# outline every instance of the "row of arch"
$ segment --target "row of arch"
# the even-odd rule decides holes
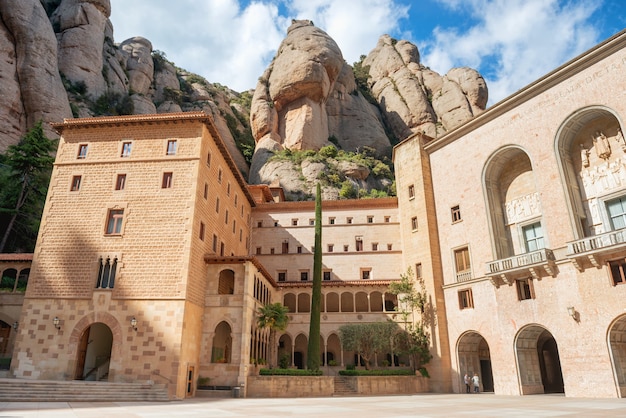
[[[9,268],[2,271],[0,277],[0,291],[9,292],[25,292],[28,281],[28,278],[30,274],[30,268],[25,268],[18,270],[14,268]]]
[[[558,345],[553,335],[544,327],[538,324],[530,324],[520,329],[515,339],[514,346],[521,394],[550,393],[564,393],[564,382],[559,353]],[[494,384],[489,345],[484,337],[478,331],[468,331],[461,335],[457,343],[458,375],[458,382],[462,383],[464,374],[471,376],[475,373],[479,375],[483,391],[494,391]],[[614,376],[617,383],[617,393],[621,398],[626,391],[626,314],[614,321],[608,332],[608,344]]]
[[[363,291],[355,292],[330,292],[322,294],[321,305],[321,312],[394,312],[397,305],[397,295],[376,291],[368,292]],[[290,313],[305,313],[310,312],[311,306],[311,293],[302,292],[297,294],[293,293],[288,293],[283,296],[283,304],[288,308]]]

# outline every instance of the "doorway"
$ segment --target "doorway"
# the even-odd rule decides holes
[[[104,381],[108,380],[110,362],[113,339],[113,335],[110,328],[106,325],[102,323],[94,323],[86,329],[81,336],[78,346],[76,366],[74,376],[74,380],[100,381]]]

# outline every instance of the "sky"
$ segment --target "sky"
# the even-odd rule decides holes
[[[112,9],[111,19],[114,29],[114,39],[117,44],[136,35],[150,39],[154,49],[164,52],[167,58],[179,67],[203,76],[210,82],[219,83],[239,92],[255,88],[257,81],[272,59],[285,36],[292,19],[308,19],[331,36],[339,46],[347,63],[352,64],[375,47],[379,37],[384,34],[414,43],[419,49],[422,64],[444,76],[451,68],[464,66],[476,69],[485,78],[489,91],[489,107],[604,40],[626,28],[626,6],[622,0],[297,0],[110,0]]]

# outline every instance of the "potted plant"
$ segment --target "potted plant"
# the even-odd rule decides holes
[[[201,390],[203,390],[210,389],[209,385],[210,379],[209,377],[205,377],[199,376],[197,382],[197,388]]]

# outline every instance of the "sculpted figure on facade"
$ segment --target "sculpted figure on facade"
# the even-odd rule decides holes
[[[602,131],[596,131],[592,139],[597,156],[602,159],[607,159],[611,156],[611,151],[610,144],[607,138]]]
[[[581,156],[582,166],[585,167],[589,167],[589,151],[585,146],[582,142],[580,145],[579,143]]]
[[[615,137],[616,142],[620,145],[622,150],[626,153],[626,141],[622,133],[621,128],[618,128],[617,133]]]

